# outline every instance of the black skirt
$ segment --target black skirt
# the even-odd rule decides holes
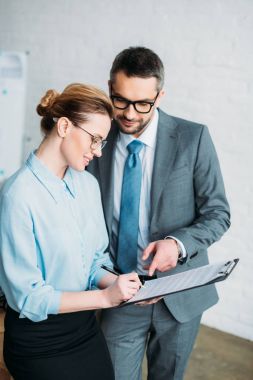
[[[4,349],[4,357],[5,363],[14,380],[54,380],[58,379],[65,380],[114,380],[114,374],[109,352],[103,335],[98,325],[93,311],[86,311],[54,315],[50,315],[47,320],[39,322],[33,322],[26,318],[19,319],[19,314],[8,307],[5,318]]]

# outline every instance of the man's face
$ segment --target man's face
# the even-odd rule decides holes
[[[113,83],[109,83],[111,92],[111,95],[130,101],[147,102],[156,102],[148,113],[140,113],[136,111],[133,104],[131,104],[125,109],[118,109],[114,107],[114,118],[118,123],[121,132],[127,134],[131,134],[137,137],[142,133],[154,115],[155,108],[160,104],[160,100],[163,95],[163,91],[157,92],[157,79],[154,77],[147,78],[135,77],[128,77],[124,72],[120,71],[115,76]]]

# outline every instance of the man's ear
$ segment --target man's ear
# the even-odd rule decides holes
[[[159,107],[160,103],[162,99],[165,94],[165,90],[163,88],[159,93],[158,97],[156,101],[155,107]]]
[[[58,119],[57,124],[57,132],[59,137],[64,138],[65,138],[72,126],[72,125],[68,118],[64,117],[62,117]]]

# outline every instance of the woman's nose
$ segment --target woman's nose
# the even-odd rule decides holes
[[[101,147],[99,147],[94,150],[92,150],[92,153],[97,157],[101,157],[102,156],[102,152]]]

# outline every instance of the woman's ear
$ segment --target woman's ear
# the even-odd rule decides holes
[[[70,122],[68,118],[64,117],[62,117],[58,119],[56,127],[57,127],[57,133],[59,137],[64,138],[65,138],[69,131],[72,127],[72,123]]]

